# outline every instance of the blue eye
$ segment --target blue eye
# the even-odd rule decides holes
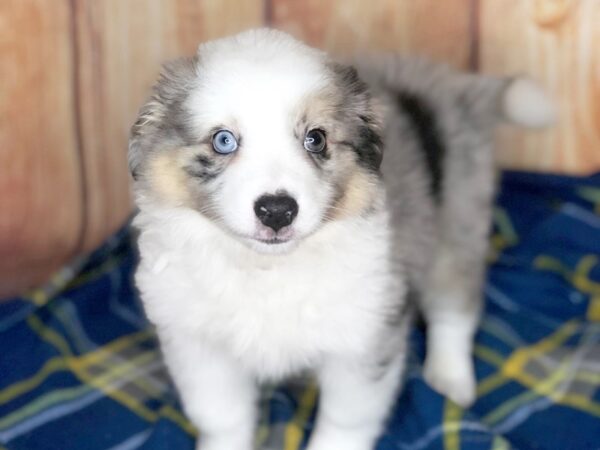
[[[228,154],[233,152],[237,150],[238,144],[236,139],[232,132],[225,130],[220,130],[214,134],[212,141],[213,148],[216,152],[222,154]]]
[[[313,129],[308,131],[304,139],[304,148],[308,151],[314,153],[319,153],[325,150],[326,146],[326,138],[325,133],[321,130],[317,129]]]

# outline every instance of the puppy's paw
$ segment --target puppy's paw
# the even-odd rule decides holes
[[[424,373],[425,380],[434,390],[447,397],[462,407],[468,407],[474,403],[476,396],[476,382],[472,360],[470,354],[462,352],[445,351],[447,352],[435,351],[428,355],[425,362]]]
[[[196,450],[252,450],[253,446],[251,443],[241,439],[234,434],[226,435],[202,436],[196,444]]]
[[[338,430],[329,428],[327,429],[317,429],[311,438],[308,445],[307,450],[373,450],[375,445],[372,437],[373,433],[371,431],[364,433],[359,430]]]
[[[360,444],[356,442],[349,442],[345,440],[333,440],[327,441],[321,440],[315,443],[310,442],[306,450],[342,450],[373,450],[374,447],[371,445]]]

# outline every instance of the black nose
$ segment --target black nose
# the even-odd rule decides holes
[[[271,228],[276,232],[282,228],[292,223],[298,212],[298,205],[294,198],[287,195],[263,195],[255,202],[254,209],[256,215],[264,225]]]

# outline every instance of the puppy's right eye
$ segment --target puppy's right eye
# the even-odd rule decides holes
[[[238,144],[236,139],[232,132],[225,130],[220,130],[214,134],[212,141],[213,149],[218,153],[223,154],[227,154],[232,153],[237,150]]]

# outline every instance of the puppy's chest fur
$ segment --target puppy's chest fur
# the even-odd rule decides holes
[[[259,378],[278,378],[304,369],[313,368],[329,355],[368,355],[373,352],[384,333],[389,332],[390,320],[402,306],[402,280],[391,274],[387,218],[332,224],[310,238],[289,255],[259,255],[246,249],[202,218],[186,213],[176,219],[177,227],[158,225],[158,220],[150,226],[143,227],[139,242],[142,259],[137,278],[149,317],[159,328],[163,339],[171,333],[185,333],[198,345],[207,344],[229,353]]]

